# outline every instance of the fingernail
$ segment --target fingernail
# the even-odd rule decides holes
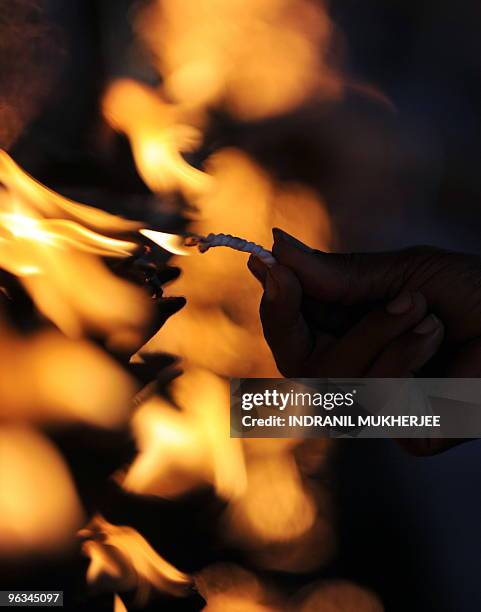
[[[314,252],[314,249],[305,244],[293,236],[282,230],[278,228],[273,228],[273,233],[274,241],[281,240],[303,251],[310,253]]]
[[[414,333],[421,335],[427,335],[433,333],[441,326],[441,322],[435,315],[431,314],[424,319],[419,325],[414,328]]]
[[[411,293],[407,291],[405,291],[400,294],[392,301],[387,305],[386,309],[390,314],[397,315],[404,314],[410,310],[413,304],[413,301]]]
[[[270,271],[267,272],[264,288],[265,292],[265,296],[268,301],[275,301],[279,294],[279,288],[278,284],[276,280],[273,276]]]

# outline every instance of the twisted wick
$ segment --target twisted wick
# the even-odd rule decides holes
[[[203,253],[207,252],[210,248],[217,247],[227,247],[238,251],[251,253],[259,259],[266,265],[270,267],[277,263],[271,252],[260,245],[244,239],[227,234],[215,234],[211,233],[207,236],[190,236],[185,239],[185,246],[197,246],[199,251]]]

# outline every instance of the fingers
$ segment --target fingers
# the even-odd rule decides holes
[[[419,325],[398,337],[387,346],[378,357],[372,366],[367,372],[367,376],[373,378],[400,378],[409,376],[420,370],[437,352],[444,338],[444,326],[438,318],[431,314],[426,317]]]
[[[405,277],[405,273],[412,259],[407,252],[364,254],[335,254],[315,251],[280,229],[274,228],[273,233],[274,239],[273,254],[278,262],[294,271],[307,295],[328,302],[338,302],[347,305],[369,300],[369,301],[391,297],[400,291]]]
[[[426,314],[426,301],[420,293],[411,293],[405,290],[384,308],[371,311],[359,322],[355,325],[326,352],[316,349],[311,357],[313,362],[317,361],[321,365],[319,375],[323,375],[326,370],[331,377],[363,376],[392,342],[422,322]]]
[[[264,286],[264,294],[261,302],[260,313],[265,338],[272,352],[281,373],[286,376],[295,376],[301,374],[304,363],[312,349],[312,338],[311,333],[301,313],[302,290],[298,280],[292,271],[287,268],[278,265],[268,268],[262,264],[249,260],[249,268]]]

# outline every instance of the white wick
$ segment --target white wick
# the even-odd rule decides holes
[[[206,253],[210,248],[217,247],[227,247],[238,251],[251,253],[259,259],[266,265],[270,267],[277,263],[271,252],[260,245],[229,234],[214,234],[212,233],[205,237],[201,236],[191,236],[186,238],[185,242],[185,246],[197,246],[201,253]]]

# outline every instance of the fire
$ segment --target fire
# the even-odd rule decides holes
[[[210,177],[203,172],[194,168],[180,154],[195,150],[202,139],[202,134],[195,126],[185,123],[181,110],[176,106],[163,101],[158,92],[133,80],[124,79],[112,83],[104,95],[103,104],[104,115],[109,123],[114,129],[127,135],[130,141],[138,170],[142,178],[154,193],[164,193],[178,189],[188,195],[208,190],[210,186]]]
[[[189,255],[193,252],[183,246],[184,241],[182,236],[156,231],[141,228],[140,233],[171,253],[177,255]]]
[[[240,567],[230,564],[216,564],[203,569],[195,578],[195,584],[201,594],[207,602],[207,606],[204,608],[205,612],[276,612],[281,608],[277,594],[270,592],[267,587],[251,573]]]
[[[135,392],[134,384],[123,370],[102,351],[86,341],[73,341],[54,331],[42,332],[27,338],[18,337],[4,326],[0,326],[0,359],[3,365],[0,371],[0,394],[2,398],[0,409],[0,420],[23,420],[32,423],[84,423],[99,427],[114,428],[126,423],[131,411],[131,399]]]
[[[231,505],[229,519],[237,536],[241,539],[251,539],[257,544],[260,539],[266,542],[286,542],[300,537],[313,526],[316,516],[316,507],[314,501],[304,489],[293,457],[286,453],[274,453],[253,460],[248,465],[248,486],[244,496]]]
[[[338,96],[341,89],[340,80],[325,60],[334,31],[323,4],[300,0],[289,2],[282,0],[198,0],[194,3],[189,0],[157,0],[138,16],[138,31],[152,52],[159,73],[164,76],[164,93],[175,102],[203,109],[216,105],[225,107],[233,114],[242,119],[252,119],[269,116],[292,110],[313,95]]]
[[[18,277],[40,311],[68,336],[79,338],[88,330],[104,336],[113,345],[127,342],[131,346],[138,344],[150,315],[151,307],[146,297],[141,291],[110,273],[98,256],[125,257],[131,254],[136,247],[135,243],[108,236],[103,233],[131,232],[140,228],[139,224],[69,200],[45,187],[23,172],[5,152],[0,150],[0,266]]]
[[[126,607],[121,599],[117,594],[114,599],[114,612],[128,612]]]
[[[123,481],[123,486],[130,491],[164,497],[173,497],[203,485],[212,484],[220,496],[229,499],[240,495],[245,488],[245,468],[240,441],[228,438],[229,420],[229,395],[227,385],[211,373],[197,369],[191,369],[173,383],[171,391],[175,403],[180,409],[160,398],[155,398],[143,405],[133,418],[133,429],[139,448],[139,454],[129,469]]]
[[[149,344],[147,348],[180,355],[191,361],[224,376],[278,376],[278,372],[263,337],[258,315],[261,287],[246,269],[246,258],[241,254],[227,249],[213,250],[204,255],[196,254],[174,262],[182,268],[183,274],[172,287],[172,292],[188,296],[187,307],[177,316],[172,318]],[[195,202],[201,217],[190,225],[190,231],[203,236],[211,232],[222,232],[245,237],[268,247],[272,240],[270,229],[277,224],[287,229],[292,227],[302,239],[316,247],[325,249],[329,233],[329,223],[322,205],[313,193],[296,185],[279,185],[244,153],[233,149],[225,149],[213,156],[205,166],[213,178],[213,187],[208,195],[196,198]]]
[[[72,547],[75,542],[75,534],[83,519],[83,512],[69,472],[59,453],[44,435],[24,427],[2,425],[0,429],[0,472],[1,476],[0,497],[0,556],[9,558],[37,554],[53,554],[62,552]]]
[[[316,612],[323,609],[327,612],[341,610],[344,612],[383,612],[384,608],[378,597],[368,590],[348,581],[340,580],[331,580],[312,585],[296,596],[293,602],[292,609],[299,610],[299,612]]]
[[[174,595],[183,595],[192,583],[190,577],[177,569],[161,557],[133,527],[113,525],[97,514],[85,528],[80,531],[80,536],[85,539],[82,547],[83,553],[91,559],[87,574],[87,581],[98,590],[110,592],[122,592],[136,589],[136,606],[145,605],[153,589]]]
[[[316,194],[298,185],[277,182],[243,151],[225,148],[211,155],[201,170],[190,167],[182,154],[199,145],[208,107],[218,104],[242,119],[260,118],[293,109],[313,94],[339,95],[339,79],[322,62],[319,46],[325,49],[332,31],[324,10],[302,0],[289,4],[279,0],[221,2],[206,0],[197,3],[158,1],[141,19],[140,31],[154,52],[164,83],[158,91],[128,80],[112,84],[104,98],[104,114],[111,126],[129,137],[139,174],[154,192],[161,194],[177,189],[185,195],[195,211],[188,231],[201,235],[222,232],[240,236],[269,247],[272,227],[279,224],[316,248],[327,249],[331,227],[323,205]],[[334,544],[328,515],[319,514],[319,501],[309,490],[293,455],[296,445],[274,440],[270,445],[242,443],[229,438],[228,399],[224,376],[279,376],[263,336],[258,315],[261,287],[246,270],[246,257],[225,249],[201,255],[183,246],[183,238],[143,229],[142,233],[177,256],[173,260],[184,272],[172,286],[172,293],[187,296],[187,306],[164,326],[144,349],[182,356],[188,372],[174,383],[170,392],[175,405],[158,397],[140,408],[133,419],[133,429],[140,453],[120,481],[128,491],[171,498],[207,484],[229,502],[224,522],[226,537],[249,553],[260,566],[287,571],[310,571],[330,557]],[[208,609],[264,610],[262,603],[250,601],[246,593],[228,594],[209,602]],[[185,126],[191,126],[192,139],[173,138],[173,134],[189,134]]]

